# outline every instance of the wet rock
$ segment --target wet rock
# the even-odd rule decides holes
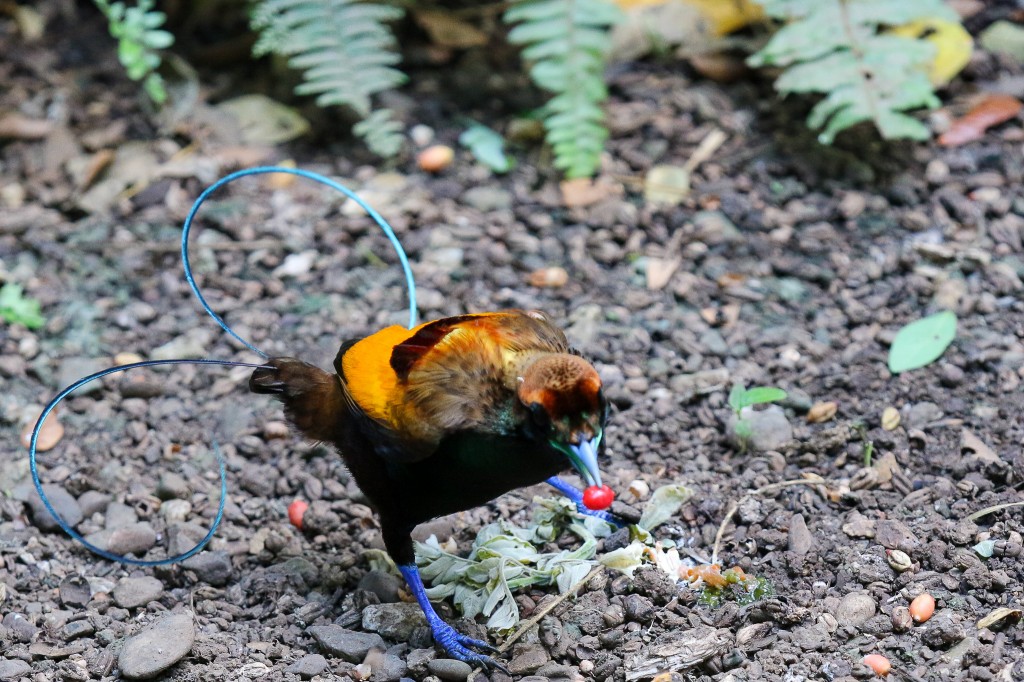
[[[399,603],[373,604],[364,608],[362,614],[362,628],[371,632],[376,632],[386,639],[397,641],[407,641],[416,629],[428,625],[425,616],[417,603]]]
[[[871,595],[865,592],[855,592],[846,595],[840,602],[835,613],[835,617],[840,624],[858,626],[862,624],[874,615],[876,610],[876,601]]]
[[[12,660],[0,659],[0,680],[13,680],[27,675],[31,670],[31,666],[24,661],[18,660]]]
[[[60,517],[72,528],[76,527],[83,519],[83,513],[76,499],[61,486],[54,484],[44,484],[43,490],[51,504]],[[60,529],[59,525],[46,508],[38,494],[33,490],[28,499],[33,523],[42,530],[51,531]]]
[[[121,675],[128,679],[148,679],[156,676],[188,655],[194,643],[195,631],[192,614],[184,613],[166,617],[149,625],[141,632],[125,641],[118,659],[118,665]]]
[[[212,586],[223,586],[230,580],[233,571],[233,567],[229,556],[226,551],[217,550],[203,552],[187,559],[181,564],[187,569],[195,572],[198,579]]]
[[[444,680],[452,682],[464,682],[472,672],[471,666],[467,663],[454,659],[436,659],[428,662],[427,667],[430,673]]]
[[[162,596],[164,589],[163,583],[155,577],[147,576],[131,577],[121,580],[113,590],[112,595],[114,602],[119,606],[126,609],[136,608],[157,600]]]
[[[308,654],[294,662],[285,668],[284,672],[297,675],[304,679],[308,679],[324,672],[328,668],[328,663],[325,657],[319,654]]]
[[[306,632],[314,638],[324,653],[341,658],[352,663],[358,663],[362,661],[370,650],[374,648],[385,649],[385,642],[378,634],[353,631],[334,624],[330,625],[316,626],[307,627]]]

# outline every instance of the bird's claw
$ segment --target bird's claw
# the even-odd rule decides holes
[[[469,637],[458,632],[449,624],[443,622],[432,627],[432,633],[436,642],[452,657],[470,664],[476,664],[486,668],[495,668],[509,675],[509,670],[489,656],[480,653],[470,648],[482,649],[494,653],[500,653],[497,648],[486,642]]]
[[[575,502],[578,513],[600,519],[618,528],[622,528],[629,525],[627,521],[610,512],[602,510],[595,510],[588,508],[581,500]]]

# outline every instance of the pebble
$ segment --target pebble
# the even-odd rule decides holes
[[[86,636],[90,636],[95,633],[95,627],[88,619],[83,619],[67,623],[63,629],[63,636],[66,642],[76,638]]]
[[[14,641],[22,643],[29,643],[34,639],[39,630],[25,615],[13,611],[6,614],[2,621],[2,626],[12,633]]]
[[[399,682],[408,671],[408,666],[403,658],[393,653],[387,653],[376,651],[371,651],[363,663],[369,664],[371,669],[370,682]]]
[[[527,644],[519,648],[508,665],[509,671],[516,675],[520,675],[535,672],[551,659],[546,649],[539,643]]]
[[[319,654],[308,654],[294,662],[285,668],[284,672],[298,675],[304,679],[308,679],[324,672],[328,668],[328,663],[325,657]]]
[[[192,504],[188,500],[176,499],[164,501],[160,508],[160,512],[169,524],[174,524],[182,522],[192,513]]]
[[[36,443],[36,452],[43,452],[49,451],[59,443],[65,432],[64,428],[55,412],[51,412],[40,428]],[[27,449],[31,444],[31,436],[38,418],[38,416],[26,424],[20,435],[20,441],[23,447]]]
[[[138,516],[134,509],[120,502],[110,502],[105,513],[105,528],[112,530],[129,526],[138,522]]]
[[[363,660],[371,649],[375,648],[386,649],[384,641],[378,634],[360,632],[349,630],[338,625],[333,625],[314,626],[308,627],[305,631],[315,639],[325,654],[339,657],[352,663],[357,663]],[[467,676],[471,670],[467,669]]]
[[[319,253],[314,250],[307,250],[299,253],[295,253],[287,255],[282,263],[273,270],[271,276],[274,277],[285,277],[289,276],[294,277],[306,274],[311,270]]]
[[[62,487],[54,484],[43,484],[43,490],[50,503],[62,519],[73,528],[81,522],[83,517],[82,511],[75,498]],[[44,505],[42,499],[33,491],[28,500],[31,510],[33,523],[40,529],[50,531],[59,529],[58,523],[50,514]]]
[[[876,607],[876,601],[871,595],[865,592],[855,592],[846,595],[840,602],[835,613],[835,617],[839,623],[859,626],[875,615]]]
[[[396,641],[406,641],[411,637],[414,630],[420,627],[427,627],[427,620],[417,603],[395,603],[372,604],[364,608],[362,614],[362,626],[364,630],[379,633],[382,637]]]
[[[161,500],[180,499],[186,499],[191,497],[191,489],[184,477],[179,474],[172,472],[166,472],[161,475],[155,491],[156,496]]]
[[[788,540],[788,550],[799,556],[805,556],[814,544],[813,536],[808,529],[802,514],[797,513],[793,515],[790,521]]]
[[[84,518],[88,518],[97,513],[101,513],[105,511],[111,500],[110,496],[104,493],[94,490],[87,490],[78,498],[77,502],[83,514]]]
[[[934,403],[925,401],[913,404],[907,411],[904,422],[907,427],[914,428],[922,428],[932,422],[937,421],[943,417],[943,411]]]
[[[374,594],[379,598],[382,604],[394,603],[399,601],[399,592],[404,583],[400,578],[389,573],[381,571],[370,571],[363,576],[358,585],[358,588]],[[364,618],[367,617],[364,610]]]
[[[188,558],[181,564],[187,569],[195,572],[199,580],[213,586],[224,586],[229,580],[233,572],[233,567],[229,556],[226,551],[216,550],[203,552]]]
[[[79,575],[73,575],[64,579],[61,583],[58,589],[59,597],[63,606],[82,607],[88,603],[92,596],[92,592],[88,581],[83,577]]]
[[[786,417],[782,408],[776,405],[769,405],[765,409],[757,410],[746,408],[741,412],[742,418],[749,424],[751,431],[751,435],[747,444],[750,449],[761,452],[772,450],[778,450],[793,439],[793,429]],[[736,419],[734,414],[730,420],[730,434],[733,439],[737,439],[735,432]]]
[[[101,371],[107,367],[107,362],[101,359],[78,357],[71,357],[62,359],[57,371],[57,382],[61,388],[66,387],[86,376]],[[94,381],[77,388],[68,395],[72,396],[92,394],[102,389],[102,382]]]
[[[156,532],[148,522],[141,522],[114,529],[106,529],[86,536],[86,540],[102,549],[120,555],[132,554],[142,555],[156,544]]]
[[[513,201],[511,193],[497,186],[477,186],[467,190],[462,197],[463,202],[482,212],[486,212],[509,209]]]
[[[427,667],[430,673],[442,679],[452,682],[464,682],[472,672],[471,666],[467,663],[454,659],[436,659],[428,662]]]
[[[195,627],[191,613],[181,613],[166,617],[149,625],[139,633],[124,642],[118,660],[118,665],[121,675],[128,679],[151,679],[184,658],[191,651],[195,638]]]
[[[27,675],[31,670],[31,666],[23,660],[8,660],[4,659],[0,661],[0,680],[10,680],[19,678]]]
[[[113,600],[119,606],[126,609],[136,608],[157,600],[163,595],[164,585],[158,578],[148,576],[124,578],[117,584],[112,593]]]

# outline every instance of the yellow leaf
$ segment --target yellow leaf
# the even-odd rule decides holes
[[[716,36],[722,36],[740,29],[754,22],[762,20],[765,16],[761,6],[752,0],[614,0],[618,6],[627,11],[638,8],[650,7],[674,2],[683,5],[687,5],[699,11],[707,22],[712,34]]]
[[[951,81],[969,62],[973,48],[973,38],[958,22],[940,19],[921,19],[889,29],[889,33],[905,37],[927,40],[935,45],[936,53],[929,69],[929,78],[935,86],[942,86]]]

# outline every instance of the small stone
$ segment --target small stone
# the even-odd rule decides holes
[[[40,428],[36,442],[36,452],[45,452],[50,450],[58,444],[63,437],[65,430],[56,413],[51,412]],[[23,447],[27,449],[31,444],[31,437],[38,418],[27,423],[20,434],[20,441]]]
[[[893,431],[899,426],[901,419],[899,411],[894,406],[888,406],[883,411],[881,418],[881,426],[886,431]]]
[[[408,671],[408,666],[402,658],[395,654],[376,651],[371,651],[364,662],[371,666],[370,682],[399,682]]]
[[[118,659],[118,665],[121,675],[128,679],[148,679],[156,676],[182,659],[191,651],[195,637],[195,629],[192,615],[187,612],[166,617],[149,625],[139,633],[125,641]]]
[[[383,637],[395,641],[408,641],[415,629],[428,625],[422,610],[417,603],[397,603],[373,604],[364,608],[362,614],[362,626],[364,630],[378,633]]]
[[[13,611],[6,614],[2,621],[2,626],[12,633],[14,641],[21,643],[29,643],[34,639],[39,629],[28,620],[25,615]]]
[[[92,594],[91,589],[87,580],[83,577],[79,575],[73,575],[64,579],[59,586],[59,595],[61,603],[65,606],[78,607],[83,607],[90,601]]]
[[[432,648],[423,648],[419,649],[413,649],[409,651],[406,657],[408,668],[408,673],[417,677],[421,678],[427,675],[429,662],[435,660],[437,656],[436,651]]]
[[[316,250],[307,250],[302,252],[290,254],[286,256],[282,263],[272,271],[272,277],[295,277],[306,274],[311,271],[316,259],[319,254]]]
[[[120,555],[132,554],[142,555],[155,545],[156,539],[156,534],[149,522],[142,522],[115,529],[106,529],[86,536],[86,540],[102,549]]]
[[[907,412],[905,421],[908,428],[921,428],[942,418],[943,412],[939,406],[931,402],[925,401],[911,405]]]
[[[472,672],[472,667],[467,663],[454,659],[436,659],[428,662],[427,667],[430,673],[444,680],[452,682],[464,682]]]
[[[523,645],[513,657],[508,665],[509,671],[516,675],[520,675],[532,673],[536,671],[543,665],[549,661],[550,657],[546,649],[539,643]]]
[[[0,680],[12,680],[27,676],[31,670],[31,666],[23,660],[12,660],[0,659]]]
[[[741,412],[741,420],[737,420],[734,415],[730,418],[729,429],[730,436],[737,442],[743,439],[736,431],[736,425],[741,421],[746,423],[750,434],[746,441],[747,446],[752,450],[760,452],[775,450],[779,450],[793,439],[793,430],[786,417],[782,408],[776,405],[770,405],[762,410],[755,410],[751,408],[744,408]]]
[[[63,629],[63,635],[66,642],[76,638],[86,636],[90,636],[95,633],[95,628],[89,620],[84,619],[70,622],[66,624]]]
[[[180,499],[188,499],[192,495],[190,487],[184,477],[179,474],[172,472],[166,472],[161,475],[155,491],[156,496],[161,500]]]
[[[61,360],[57,373],[57,382],[61,388],[66,387],[84,377],[106,369],[107,364],[105,360],[95,358],[72,357]],[[99,391],[102,387],[102,382],[94,381],[77,388],[68,395],[73,396],[87,395]]]
[[[913,619],[908,607],[904,606],[895,606],[892,612],[891,618],[893,630],[897,632],[904,632],[910,630],[913,626]]]
[[[104,513],[112,498],[107,494],[94,490],[87,490],[79,497],[77,501],[85,519],[89,518],[96,513]]]
[[[173,524],[182,522],[191,514],[192,508],[192,504],[188,500],[176,499],[172,499],[164,502],[160,508],[160,512],[169,524]]]
[[[384,641],[378,634],[352,631],[337,625],[314,626],[308,627],[305,631],[315,639],[324,653],[342,658],[352,663],[361,662],[372,648],[386,649]],[[471,671],[467,670],[466,675]]]
[[[163,595],[164,587],[163,583],[155,577],[147,576],[123,578],[113,590],[112,595],[114,602],[122,608],[129,609],[140,607],[157,600]]]
[[[841,601],[836,610],[835,617],[839,623],[859,626],[875,615],[876,607],[876,601],[871,595],[865,592],[855,592],[846,595]]]
[[[83,519],[82,511],[75,498],[68,493],[63,487],[53,484],[44,484],[43,490],[51,504],[60,517],[72,528],[78,525]],[[28,500],[31,510],[33,523],[42,530],[50,531],[59,529],[59,525],[46,508],[38,494],[33,490]]]
[[[475,186],[467,190],[462,196],[462,201],[468,205],[482,212],[488,212],[509,209],[512,204],[512,196],[510,192],[497,186]]]
[[[376,594],[382,604],[394,603],[399,601],[399,591],[405,583],[398,577],[389,573],[374,570],[365,574],[358,584],[358,588]],[[366,615],[364,610],[364,620]]]
[[[308,654],[294,662],[285,668],[284,672],[298,675],[304,679],[308,679],[324,672],[328,668],[328,663],[325,657],[319,654]]]
[[[109,504],[105,513],[105,523],[104,525],[106,529],[114,530],[138,523],[138,516],[134,509],[120,502],[115,501]]]
[[[642,623],[650,622],[654,617],[656,610],[651,600],[644,596],[637,594],[631,594],[626,596],[624,603],[625,615],[627,620]]]
[[[203,552],[188,558],[181,564],[187,569],[195,572],[198,579],[212,586],[223,586],[228,582],[234,570],[229,556],[226,551],[216,550]]]
[[[813,537],[807,527],[802,514],[793,514],[790,523],[788,541],[788,550],[799,556],[805,556],[814,544]]]

